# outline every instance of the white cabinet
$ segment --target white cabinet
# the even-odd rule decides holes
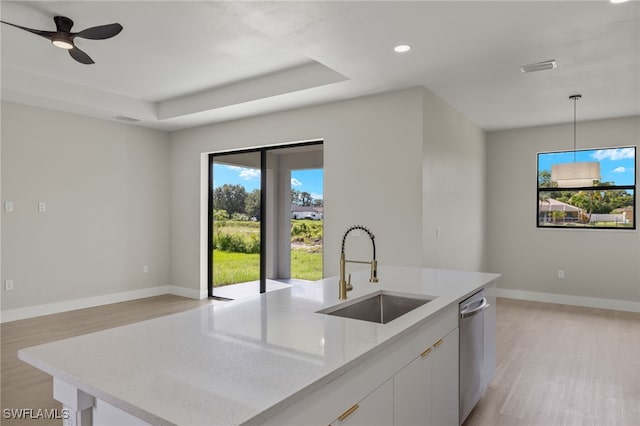
[[[442,426],[458,426],[458,328],[429,346],[415,359],[394,376],[394,425],[399,426],[427,425]]]
[[[394,413],[393,400],[394,390],[393,383],[393,379],[389,379],[383,384],[356,404],[355,404],[347,410],[337,419],[330,426],[355,426],[359,425],[366,426],[388,426],[393,424],[393,411]]]
[[[458,359],[459,353],[459,329],[457,328],[444,338],[444,342],[433,352],[432,387],[431,393],[432,397],[432,403],[431,424],[435,426],[459,426],[459,363]]]
[[[287,407],[279,408],[262,421],[263,426],[303,425],[315,426],[329,424],[333,426],[364,425],[458,426],[458,346],[458,305],[442,310],[420,325],[387,343],[381,350],[350,366],[346,371]]]
[[[428,419],[430,418],[432,395],[431,397],[432,381],[432,346],[427,349],[430,352],[417,358],[397,373],[394,377],[394,425],[404,425],[408,426],[417,425],[429,425]]]

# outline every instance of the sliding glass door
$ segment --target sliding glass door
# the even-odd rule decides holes
[[[211,251],[210,270],[213,286],[220,289],[217,295],[214,291],[210,296],[233,298],[222,287],[244,283],[244,288],[259,288],[261,273],[261,183],[261,152],[248,152],[210,156],[210,169],[212,182],[210,186],[209,215],[211,221],[210,244]]]
[[[312,188],[322,188],[322,142],[310,142],[301,144],[261,148],[249,150],[209,154],[209,189],[209,296],[228,299],[234,299],[288,285],[299,269],[307,272],[302,279],[322,279],[322,192]],[[315,256],[302,256],[303,261],[292,260],[292,247],[295,243],[293,233],[296,222],[300,234],[300,227],[312,236]],[[311,192],[294,189],[305,184],[294,175],[308,169],[314,169],[314,179],[306,179],[307,187],[316,196],[315,200],[310,199]],[[307,216],[301,219],[294,211],[299,203],[295,198],[301,191],[308,195],[302,203],[307,210]]]

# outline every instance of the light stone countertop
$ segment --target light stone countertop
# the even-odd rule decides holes
[[[380,266],[378,274],[379,284],[368,283],[369,270],[352,273],[353,290],[348,295],[350,300],[380,290],[433,296],[434,300],[384,325],[316,313],[321,309],[339,304],[337,278],[333,277],[230,302],[219,303],[164,317],[20,350],[20,359],[118,408],[152,424],[175,424],[184,425],[257,423],[307,395],[342,374],[355,364],[388,345],[444,308],[460,301],[500,276],[494,274],[407,267]]]

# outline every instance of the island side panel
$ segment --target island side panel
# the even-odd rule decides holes
[[[484,333],[484,364],[482,384],[483,392],[488,388],[495,375],[496,369],[496,310],[496,281],[494,280],[485,286],[485,297],[490,306],[485,312]]]

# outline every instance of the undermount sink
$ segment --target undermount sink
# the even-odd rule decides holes
[[[354,299],[354,301],[345,303],[318,311],[318,313],[378,323],[385,324],[433,300],[431,297],[418,295],[383,291],[379,291],[360,299]]]

